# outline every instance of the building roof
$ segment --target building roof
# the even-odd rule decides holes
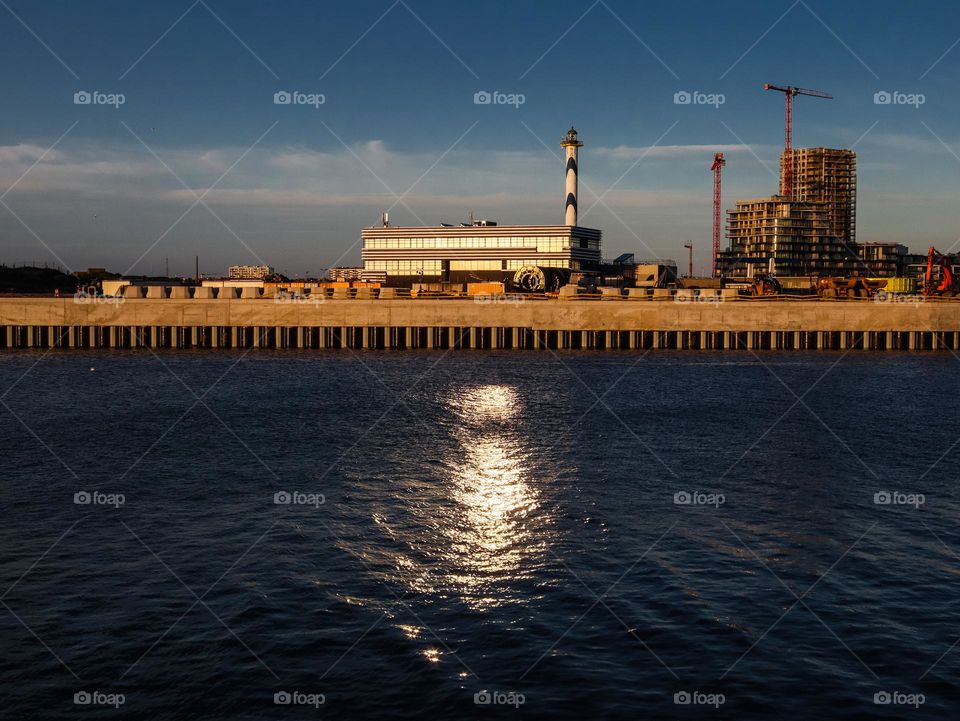
[[[395,236],[426,235],[440,237],[458,237],[466,235],[485,236],[522,235],[533,236],[552,236],[561,235],[600,239],[602,230],[578,226],[556,225],[503,225],[489,226],[469,225],[467,226],[376,226],[362,229],[362,237],[381,236]]]

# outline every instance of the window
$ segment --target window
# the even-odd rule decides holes
[[[569,248],[569,244],[567,240],[563,238],[546,238],[544,239],[537,239],[536,244],[537,252],[544,253],[554,253],[561,252]]]
[[[450,261],[450,269],[462,271],[480,271],[485,270],[487,271],[502,270],[502,262],[498,260],[491,261],[477,260],[471,261]]]

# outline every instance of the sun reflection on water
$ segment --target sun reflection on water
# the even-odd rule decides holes
[[[545,549],[539,492],[530,482],[531,466],[530,452],[518,427],[518,419],[523,409],[523,400],[515,388],[505,385],[487,385],[460,391],[448,403],[459,421],[454,433],[462,454],[449,468],[450,496],[454,509],[453,517],[443,524],[445,574],[450,585],[459,592],[465,602],[476,608],[490,608],[512,600],[511,583],[529,575],[529,566]]]
[[[443,418],[430,445],[420,444],[430,454],[412,458],[405,452],[395,467],[384,472],[382,479],[395,483],[390,493],[382,493],[383,485],[375,486],[380,493],[372,501],[371,519],[383,533],[381,542],[364,548],[365,562],[382,570],[384,582],[400,584],[411,599],[404,609],[435,608],[438,612],[453,613],[465,606],[476,612],[486,612],[505,605],[530,603],[540,592],[536,580],[547,562],[548,548],[556,531],[556,518],[539,478],[545,464],[529,437],[528,419],[531,409],[517,387],[507,384],[450,387],[442,399]],[[429,663],[443,663],[444,652],[426,644],[438,637],[416,613],[407,618],[401,610],[394,622],[399,631],[418,648],[417,653]]]

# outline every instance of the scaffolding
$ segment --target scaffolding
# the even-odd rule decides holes
[[[788,155],[785,151],[781,159],[781,179],[784,174],[788,161],[792,156],[792,200],[823,202],[827,203],[827,218],[831,234],[850,246],[856,244],[856,196],[857,188],[856,155],[854,150],[819,148],[793,148]]]
[[[856,153],[852,150],[820,148],[795,148],[781,155],[781,189],[789,166],[792,184],[792,196],[778,195],[761,199],[737,201],[734,209],[727,210],[727,234],[730,249],[721,253],[719,265],[722,274],[735,277],[752,277],[754,273],[769,271],[783,275],[851,275],[870,271],[856,244]]]

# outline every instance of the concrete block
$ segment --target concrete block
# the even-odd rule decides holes
[[[731,301],[735,300],[739,298],[739,291],[735,288],[724,288],[720,290],[721,296],[724,301]]]
[[[261,296],[261,288],[257,287],[243,287],[240,297],[244,299],[259,299]]]
[[[237,298],[237,293],[238,289],[234,287],[223,287],[216,289],[218,291],[217,298],[221,300],[232,300]]]
[[[172,299],[185,299],[190,297],[189,288],[185,286],[172,286],[169,290],[169,297]]]
[[[144,298],[143,290],[145,289],[139,286],[127,285],[122,288],[122,293],[124,298]]]
[[[214,298],[213,288],[209,287],[194,287],[193,290],[193,299],[210,299]]]
[[[658,301],[671,300],[673,295],[673,290],[666,288],[653,288],[653,300]]]
[[[356,299],[362,299],[367,300],[376,299],[378,295],[378,289],[369,287],[362,287],[356,289]]]
[[[146,297],[151,299],[162,298],[166,298],[167,294],[168,288],[164,286],[147,286],[147,292]]]
[[[648,300],[650,296],[648,288],[629,288],[627,291],[627,298],[631,300]]]
[[[608,287],[600,287],[601,300],[607,301],[608,300],[620,300],[623,296],[620,288]]]
[[[332,299],[349,299],[353,297],[354,289],[350,288],[338,287],[334,287],[332,290]]]
[[[581,294],[583,289],[576,285],[568,284],[563,286],[559,289],[558,298],[561,300],[569,300],[575,298]]]

